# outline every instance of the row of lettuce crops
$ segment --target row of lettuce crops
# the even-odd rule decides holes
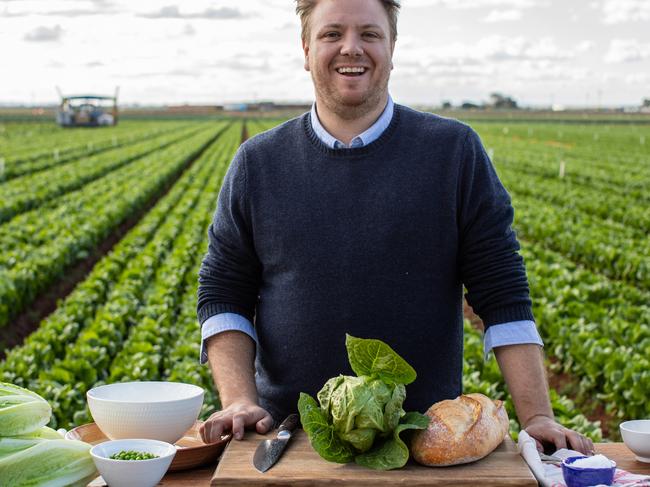
[[[166,133],[178,130],[183,125],[177,122],[135,122],[129,121],[114,127],[109,127],[97,132],[87,130],[82,128],[61,130],[56,132],[46,131],[8,135],[0,132],[0,181],[9,179],[39,171],[124,146]],[[191,121],[185,124],[191,126]]]
[[[569,374],[578,385],[572,392],[580,408],[592,411],[601,408],[615,420],[650,417],[650,404],[647,399],[650,388],[650,234],[650,125],[635,125],[478,124],[477,127],[504,183],[512,196],[515,209],[515,227],[522,242],[522,253],[526,262],[538,324],[554,369]]]
[[[171,189],[92,271],[22,345],[11,350],[0,367],[2,380],[26,387],[42,395],[53,407],[52,426],[68,428],[91,420],[86,407],[85,391],[102,383],[131,379],[154,380],[169,379],[197,383],[207,390],[204,414],[208,414],[218,406],[208,369],[198,364],[200,335],[195,315],[197,268],[207,245],[207,227],[212,216],[222,177],[240,141],[241,125],[234,123],[225,128],[213,128],[220,134],[181,177]],[[174,360],[180,353],[184,360]]]
[[[130,157],[128,162],[76,189],[61,193],[41,206],[21,213],[0,225],[0,327],[9,322],[10,318],[29,306],[36,296],[62,276],[71,265],[82,259],[131,215],[141,209],[167,185],[174,181],[196,155],[216,139],[227,125],[227,121],[215,124],[199,124],[189,129],[180,128],[181,134],[170,141],[166,134],[156,150],[156,142],[145,142],[152,145],[135,157]],[[21,178],[0,185],[2,189]],[[68,163],[61,172],[67,173]]]

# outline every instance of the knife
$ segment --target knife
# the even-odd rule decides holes
[[[278,461],[289,441],[292,435],[292,431],[296,428],[299,423],[299,414],[290,414],[281,424],[278,429],[277,438],[270,440],[263,440],[258,446],[254,454],[253,460],[253,464],[257,470],[263,473],[269,469]]]

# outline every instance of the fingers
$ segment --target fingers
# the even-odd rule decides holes
[[[224,423],[224,418],[218,416],[218,413],[215,413],[207,420],[203,423],[199,429],[199,432],[204,443],[213,443],[220,440],[223,433],[225,429],[228,429]]]
[[[552,443],[556,449],[566,448],[570,448],[586,455],[594,455],[594,446],[592,441],[580,433],[564,427],[549,418],[540,418],[531,422],[525,429],[531,437],[535,439],[538,451],[543,451],[541,447],[543,444]]]
[[[265,416],[260,420],[256,423],[256,431],[261,434],[268,432],[271,428],[273,424],[273,418],[268,414]]]
[[[551,432],[551,441],[553,442],[557,449],[567,448],[566,436],[565,435],[565,430],[561,429],[556,429]]]
[[[256,405],[236,405],[217,412],[202,424],[199,430],[202,440],[206,443],[212,443],[220,440],[222,435],[232,431],[233,438],[240,441],[244,436],[245,428],[255,426],[256,431],[260,433],[265,433],[273,426],[273,419],[267,411]]]
[[[567,435],[570,444],[573,449],[587,455],[593,455],[594,449],[593,442],[588,438],[581,435],[574,431],[568,430]]]
[[[242,440],[246,423],[247,415],[243,413],[233,415],[232,424],[232,429],[233,437],[237,440]]]

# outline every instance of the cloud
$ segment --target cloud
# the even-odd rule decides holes
[[[194,36],[196,33],[196,31],[193,26],[189,23],[187,23],[184,28],[182,33],[186,36]]]
[[[530,8],[540,6],[547,6],[549,2],[540,0],[409,0],[406,6],[411,7],[438,6],[443,6],[452,9],[496,8],[501,7],[519,9]]]
[[[92,61],[84,64],[84,66],[90,68],[99,67],[103,67],[104,65],[105,64],[99,61]]]
[[[85,16],[88,16],[114,14],[120,13],[120,11],[116,9],[97,9],[93,10],[87,9],[71,9],[67,10],[63,10],[49,11],[42,14],[42,15],[51,16],[78,17]]]
[[[650,3],[646,0],[603,0],[598,4],[603,14],[603,22],[607,24],[613,24],[625,22],[642,21],[646,21],[650,20]]]
[[[63,33],[63,30],[59,24],[53,27],[40,26],[24,35],[24,40],[32,42],[56,42],[60,40]]]
[[[644,44],[632,39],[613,39],[610,43],[608,50],[604,57],[604,61],[609,64],[622,63],[630,63],[639,62],[650,58],[650,43]]]
[[[263,72],[267,72],[271,69],[267,58],[260,62],[259,60],[248,60],[230,59],[219,63],[219,67],[233,70],[238,71],[249,72],[258,71]]]
[[[177,6],[164,6],[159,11],[151,13],[139,14],[139,16],[147,18],[185,19],[238,19],[248,17],[237,9],[228,7],[212,8],[208,8],[201,12],[191,13],[181,13]]]
[[[497,9],[489,12],[488,16],[482,21],[488,23],[507,21],[513,21],[520,20],[522,16],[522,11],[514,9],[502,10]]]

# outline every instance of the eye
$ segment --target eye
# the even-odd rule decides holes
[[[379,35],[377,33],[373,32],[365,32],[363,35],[367,37],[375,38],[379,38]]]
[[[324,34],[324,37],[328,38],[332,38],[340,36],[338,32],[328,32]]]

